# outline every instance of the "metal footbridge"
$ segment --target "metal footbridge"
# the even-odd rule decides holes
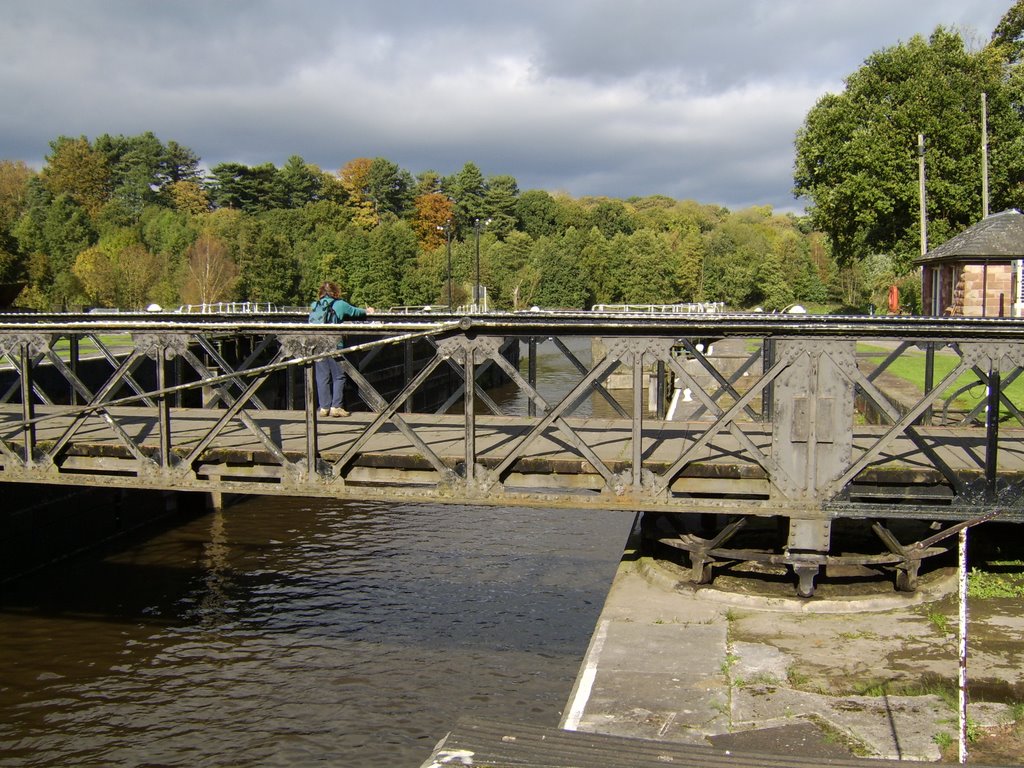
[[[158,315],[0,315],[0,481],[391,501],[643,511],[652,537],[686,552],[695,580],[707,580],[725,560],[760,560],[792,567],[806,596],[822,566],[846,561],[893,568],[901,588],[914,588],[919,562],[960,526],[991,516],[1016,523],[1024,520],[1024,381],[1024,323],[995,319],[737,314],[527,313],[474,315],[381,315],[342,326],[309,326],[301,316]],[[313,362],[337,356],[358,391],[361,405],[346,419],[317,418]],[[868,520],[882,550],[856,554],[834,551],[832,529],[837,520]],[[554,345],[577,373],[567,391],[551,397],[536,363],[538,345]],[[786,524],[778,547],[730,548],[730,541],[752,521],[774,518]],[[932,534],[906,542],[893,528],[896,520],[930,520]],[[495,381],[527,402],[523,413],[504,413],[491,388]],[[580,337],[592,354],[578,354]]]

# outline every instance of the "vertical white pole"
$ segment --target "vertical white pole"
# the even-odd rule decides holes
[[[958,755],[960,764],[965,764],[967,760],[967,706],[968,702],[967,683],[967,585],[968,581],[967,556],[967,544],[968,526],[959,531],[959,714],[959,746]]]
[[[987,94],[983,93],[981,95],[981,119],[982,181],[982,214],[983,218],[987,218],[989,214],[989,190],[988,167],[987,126]]]
[[[922,256],[927,253],[927,235],[925,167],[925,140],[923,132],[918,134],[919,180],[920,229],[920,251]]]

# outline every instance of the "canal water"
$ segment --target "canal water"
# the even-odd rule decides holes
[[[453,506],[364,504],[259,497],[55,565],[4,586],[0,598],[0,766],[418,766],[448,729],[464,715],[557,726],[633,520],[619,513]],[[557,351],[545,344],[542,368],[560,365]]]

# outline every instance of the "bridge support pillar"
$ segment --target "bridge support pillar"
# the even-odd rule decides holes
[[[831,522],[827,520],[812,520],[790,519],[786,558],[798,580],[797,591],[800,597],[812,597],[815,589],[815,581],[820,571],[820,566],[828,555],[831,535]]]

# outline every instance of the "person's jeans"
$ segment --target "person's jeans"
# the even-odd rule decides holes
[[[329,358],[315,361],[315,370],[319,407],[324,409],[343,407],[344,388],[347,382],[347,375],[337,360],[333,358]]]

